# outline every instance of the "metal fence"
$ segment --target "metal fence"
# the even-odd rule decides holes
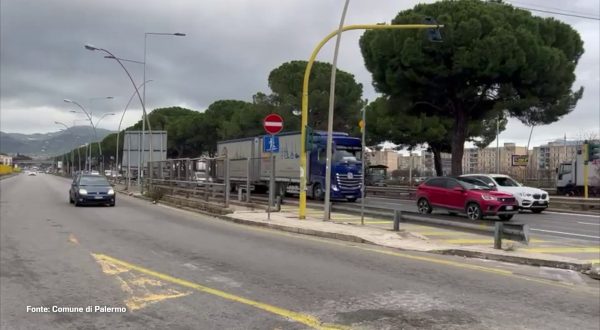
[[[157,199],[165,197],[192,199],[220,204],[225,207],[229,207],[229,198],[230,188],[228,168],[229,162],[226,157],[219,157],[215,158],[187,158],[148,162],[148,173],[144,183],[148,192],[153,195]]]

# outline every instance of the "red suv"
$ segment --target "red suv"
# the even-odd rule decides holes
[[[470,220],[479,220],[486,216],[497,216],[502,220],[510,220],[518,211],[518,204],[515,198],[511,194],[494,191],[484,183],[477,180],[471,179],[447,177],[436,177],[430,179],[419,185],[416,194],[417,205],[419,213],[426,214],[431,213],[433,208],[440,208],[448,210],[451,213],[465,213]]]

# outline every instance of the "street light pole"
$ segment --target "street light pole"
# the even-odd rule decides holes
[[[117,57],[109,51],[103,48],[100,48],[89,45],[84,45],[85,48],[91,51],[101,51],[106,53],[114,59],[115,59],[125,72],[130,80],[135,90],[142,107],[143,113],[143,125],[147,119],[147,116],[145,104],[133,79],[129,72],[118,57]],[[149,141],[150,150],[153,151],[152,142],[152,138]],[[148,128],[152,137],[152,133],[150,123],[148,121]],[[139,177],[139,172],[144,168],[138,168],[138,179]],[[150,152],[150,161],[152,161],[152,152]],[[137,183],[140,184],[140,182]],[[142,136],[143,138],[143,133]]]
[[[135,91],[134,91],[131,96],[126,105],[121,117],[118,128],[117,133],[116,143],[115,160],[115,164],[117,175],[117,177],[120,171],[119,168],[119,140],[121,127],[124,116],[128,108],[136,93]],[[151,80],[147,80],[139,86],[138,85],[138,89],[143,86],[147,83],[153,81]],[[131,173],[127,173],[128,177]],[[129,185],[127,188],[129,189]]]
[[[187,36],[183,33],[166,33],[148,32],[144,33],[144,46],[143,69],[143,81],[146,82],[146,74],[147,52],[147,39],[148,35],[174,36]],[[141,146],[141,151],[140,156],[138,159],[140,163],[138,169],[142,168],[142,171],[138,170],[138,184],[140,183],[143,176],[143,165],[145,130],[146,117],[147,115],[144,110],[142,123]],[[153,138],[150,127],[150,123],[148,122],[150,133],[150,161],[152,161],[152,156],[153,150],[151,142]],[[143,88],[143,94],[142,101],[144,105],[146,102],[146,87],[144,83]]]
[[[337,64],[337,59],[339,51],[339,45],[341,41],[342,31],[347,10],[349,4],[349,0],[346,0],[343,9],[336,40],[332,65],[332,69],[330,81],[330,87],[328,119],[327,136],[326,159],[325,191],[324,212],[323,221],[330,221],[331,211],[330,199],[331,191],[331,166],[333,150],[332,151],[333,138],[332,134],[333,128],[335,87]]]
[[[74,104],[80,108],[87,117],[93,129],[94,137],[97,141],[97,134],[96,129],[93,123],[91,115],[85,109],[82,105],[75,101],[68,99],[64,99],[64,102],[70,103]],[[91,171],[91,147],[93,143],[91,140],[90,145],[90,154],[89,156],[90,158],[88,162],[88,171],[92,172]]]
[[[300,187],[299,210],[299,219],[306,219],[306,213],[307,171],[307,166],[306,137],[308,121],[308,91],[309,79],[312,67],[317,55],[323,46],[333,37],[340,33],[351,30],[373,30],[396,29],[436,29],[444,27],[443,25],[433,24],[405,24],[397,25],[375,24],[362,24],[360,25],[350,25],[334,31],[322,39],[312,52],[306,67],[303,80],[301,110],[302,114],[301,127],[300,173]]]

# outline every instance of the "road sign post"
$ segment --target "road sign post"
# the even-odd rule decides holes
[[[269,187],[269,198],[267,210],[269,221],[271,217],[271,207],[273,203],[275,186],[275,155],[279,150],[279,142],[276,136],[283,128],[283,118],[277,114],[268,114],[263,121],[263,126],[265,130],[269,135],[263,138],[263,152],[269,152],[269,154],[271,169]]]

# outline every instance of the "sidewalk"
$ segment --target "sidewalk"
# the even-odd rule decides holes
[[[297,208],[286,206],[279,212],[271,212],[271,220],[267,220],[267,213],[263,210],[252,210],[239,206],[232,206],[233,213],[225,215],[210,215],[236,223],[264,227],[294,233],[353,242],[372,244],[395,249],[454,255],[502,261],[514,263],[574,270],[583,272],[595,278],[600,278],[600,266],[597,259],[600,252],[600,247],[596,246],[580,247],[574,246],[573,249],[582,249],[587,253],[587,249],[593,253],[591,258],[578,256],[574,257],[543,253],[545,241],[533,237],[529,246],[503,239],[503,250],[493,249],[493,237],[481,235],[465,233],[428,226],[401,223],[399,232],[393,232],[391,220],[365,217],[365,225],[360,225],[360,216],[336,212],[332,213],[332,221],[322,221],[322,211],[314,209],[307,209],[307,219],[298,220]],[[118,190],[122,193],[139,198],[143,198],[137,189],[132,188],[128,191]],[[547,251],[552,252],[554,247],[546,247]]]

